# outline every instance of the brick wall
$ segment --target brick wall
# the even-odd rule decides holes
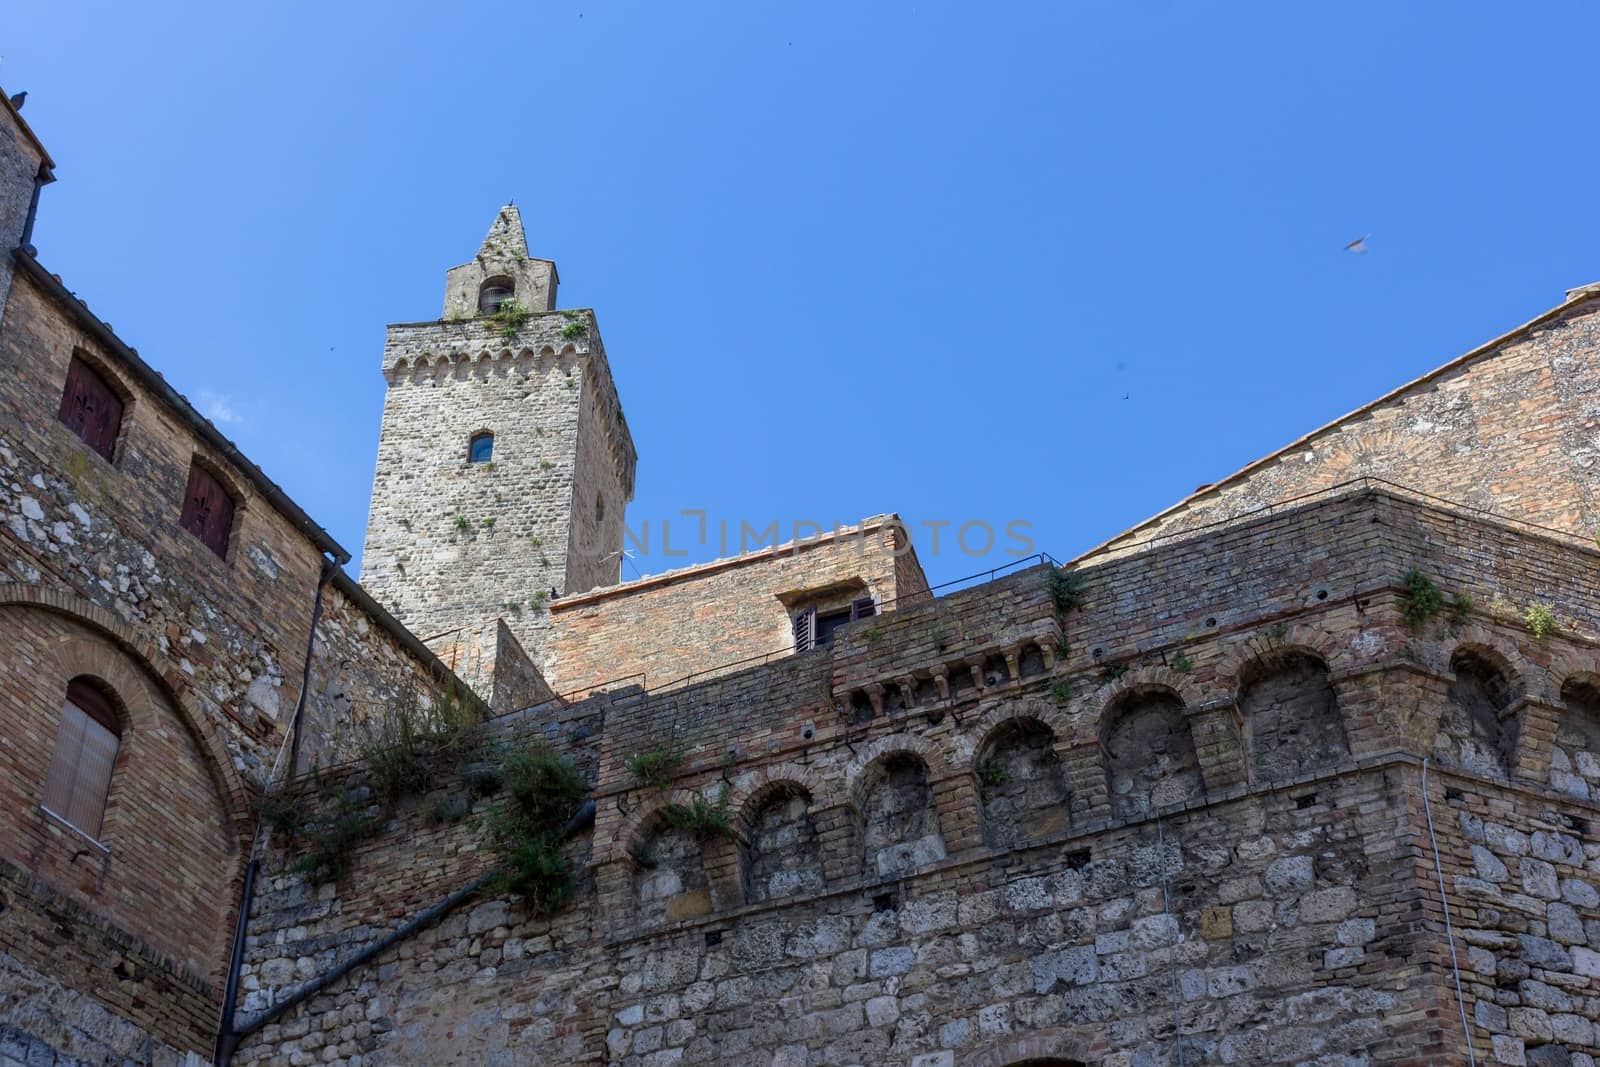
[[[740,661],[793,649],[791,611],[796,604],[815,602],[826,609],[848,605],[852,598],[871,594],[885,610],[901,606],[900,599],[927,589],[908,542],[891,517],[868,521],[851,530],[672,571],[585,595],[561,598],[550,606],[550,628],[543,670],[554,688],[562,693],[580,692],[614,680],[653,688],[692,673],[734,669]]]
[[[1126,532],[1096,552],[1123,552],[1145,541],[1236,517],[1273,503],[1364,477],[1380,478],[1478,508],[1549,526],[1590,541],[1600,523],[1593,410],[1600,383],[1592,355],[1600,343],[1600,301],[1590,292],[1265,459]]]

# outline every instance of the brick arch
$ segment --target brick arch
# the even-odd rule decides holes
[[[1592,649],[1565,648],[1555,654],[1547,668],[1541,672],[1545,690],[1544,699],[1550,703],[1560,703],[1565,687],[1572,682],[1586,682],[1600,689],[1600,653]],[[1530,676],[1530,691],[1533,680]]]
[[[791,763],[781,763],[757,768],[734,779],[728,807],[736,814],[741,826],[746,825],[750,816],[775,793],[790,790],[806,794],[813,808],[829,807],[842,800],[831,782],[825,779],[814,769]]]
[[[1139,667],[1129,671],[1111,685],[1100,699],[1097,713],[1093,719],[1103,727],[1107,719],[1107,713],[1115,710],[1120,704],[1133,697],[1149,691],[1166,691],[1178,698],[1187,707],[1196,707],[1204,702],[1199,688],[1189,676],[1166,667]]]
[[[1241,688],[1262,662],[1269,662],[1277,656],[1299,654],[1319,660],[1333,676],[1355,668],[1359,664],[1355,652],[1340,643],[1328,632],[1295,623],[1279,638],[1255,636],[1244,641],[1220,666],[1215,683],[1218,690],[1237,700]]]
[[[1072,1063],[1087,1064],[1103,1056],[1106,1050],[1104,1037],[1087,1029],[1074,1029],[1045,1030],[1019,1037],[1007,1037],[984,1046],[970,1054],[964,1055],[957,1061],[960,1067],[1023,1067],[1036,1061],[1064,1060]]]
[[[919,757],[926,767],[930,783],[948,776],[954,770],[940,747],[922,736],[909,734],[894,734],[880,737],[861,749],[845,770],[843,777],[845,784],[845,795],[853,806],[860,808],[860,784],[873,765],[895,755],[907,754]]]
[[[571,343],[566,343],[560,350],[560,355],[575,355],[579,354],[577,348]]]
[[[1443,647],[1445,671],[1453,675],[1455,658],[1464,653],[1477,656],[1501,671],[1507,682],[1510,703],[1514,704],[1528,696],[1530,683],[1543,679],[1544,672],[1532,667],[1517,648],[1500,634],[1479,625],[1472,625],[1464,629],[1459,639]]]
[[[614,840],[621,843],[623,856],[631,860],[666,823],[665,810],[674,804],[687,805],[701,793],[698,789],[680,785],[669,793],[642,807],[630,816]]]
[[[232,763],[232,756],[213,722],[202,713],[154,667],[160,656],[155,644],[140,639],[126,623],[102,606],[72,594],[45,590],[19,583],[0,583],[0,606],[29,607],[63,616],[107,638],[128,657],[127,661],[80,649],[76,657],[69,651],[56,651],[57,666],[68,678],[81,674],[107,678],[106,682],[117,685],[107,673],[117,675],[126,684],[132,681],[133,672],[141,667],[158,692],[169,701],[194,740],[216,788],[223,807],[231,847],[237,852],[248,847],[251,822],[248,794]]]
[[[970,771],[974,769],[977,755],[998,730],[1014,722],[1036,722],[1048,728],[1053,734],[1058,748],[1070,739],[1072,731],[1071,719],[1058,704],[1033,697],[1003,702],[992,708],[967,729],[954,741],[948,762],[956,769]]]

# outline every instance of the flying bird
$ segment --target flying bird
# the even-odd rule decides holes
[[[22,91],[9,97],[9,101],[12,107],[20,112],[28,95],[27,91]]]
[[[1370,236],[1370,233],[1351,241],[1344,246],[1344,251],[1360,254],[1367,252],[1368,250],[1366,243]]]

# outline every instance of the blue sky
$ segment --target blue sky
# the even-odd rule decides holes
[[[713,519],[833,523],[893,509],[911,521],[935,582],[1009,561],[931,548],[925,521],[1027,523],[1036,546],[1066,558],[1361,403],[1560,302],[1564,289],[1600,279],[1600,217],[1588,206],[1600,149],[1587,124],[1600,7],[1572,4],[545,4],[387,5],[13,5],[0,46],[0,86],[30,92],[25,114],[59,163],[34,235],[42,258],[353,552],[361,548],[382,397],[383,324],[438,316],[446,268],[470,258],[502,201],[521,206],[533,253],[559,262],[562,306],[594,306],[641,458],[630,526],[704,508]],[[626,574],[671,566],[656,538]],[[1371,233],[1368,255],[1342,253],[1346,241]]]

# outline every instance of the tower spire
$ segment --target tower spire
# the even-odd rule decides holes
[[[475,258],[484,264],[503,264],[528,259],[528,246],[519,210],[511,202],[500,209]]]
[[[514,204],[507,203],[498,212],[473,261],[451,269],[447,275],[444,317],[458,319],[493,313],[504,300],[514,299],[523,307],[536,313],[554,310],[558,278],[554,262],[530,257],[520,212]]]

